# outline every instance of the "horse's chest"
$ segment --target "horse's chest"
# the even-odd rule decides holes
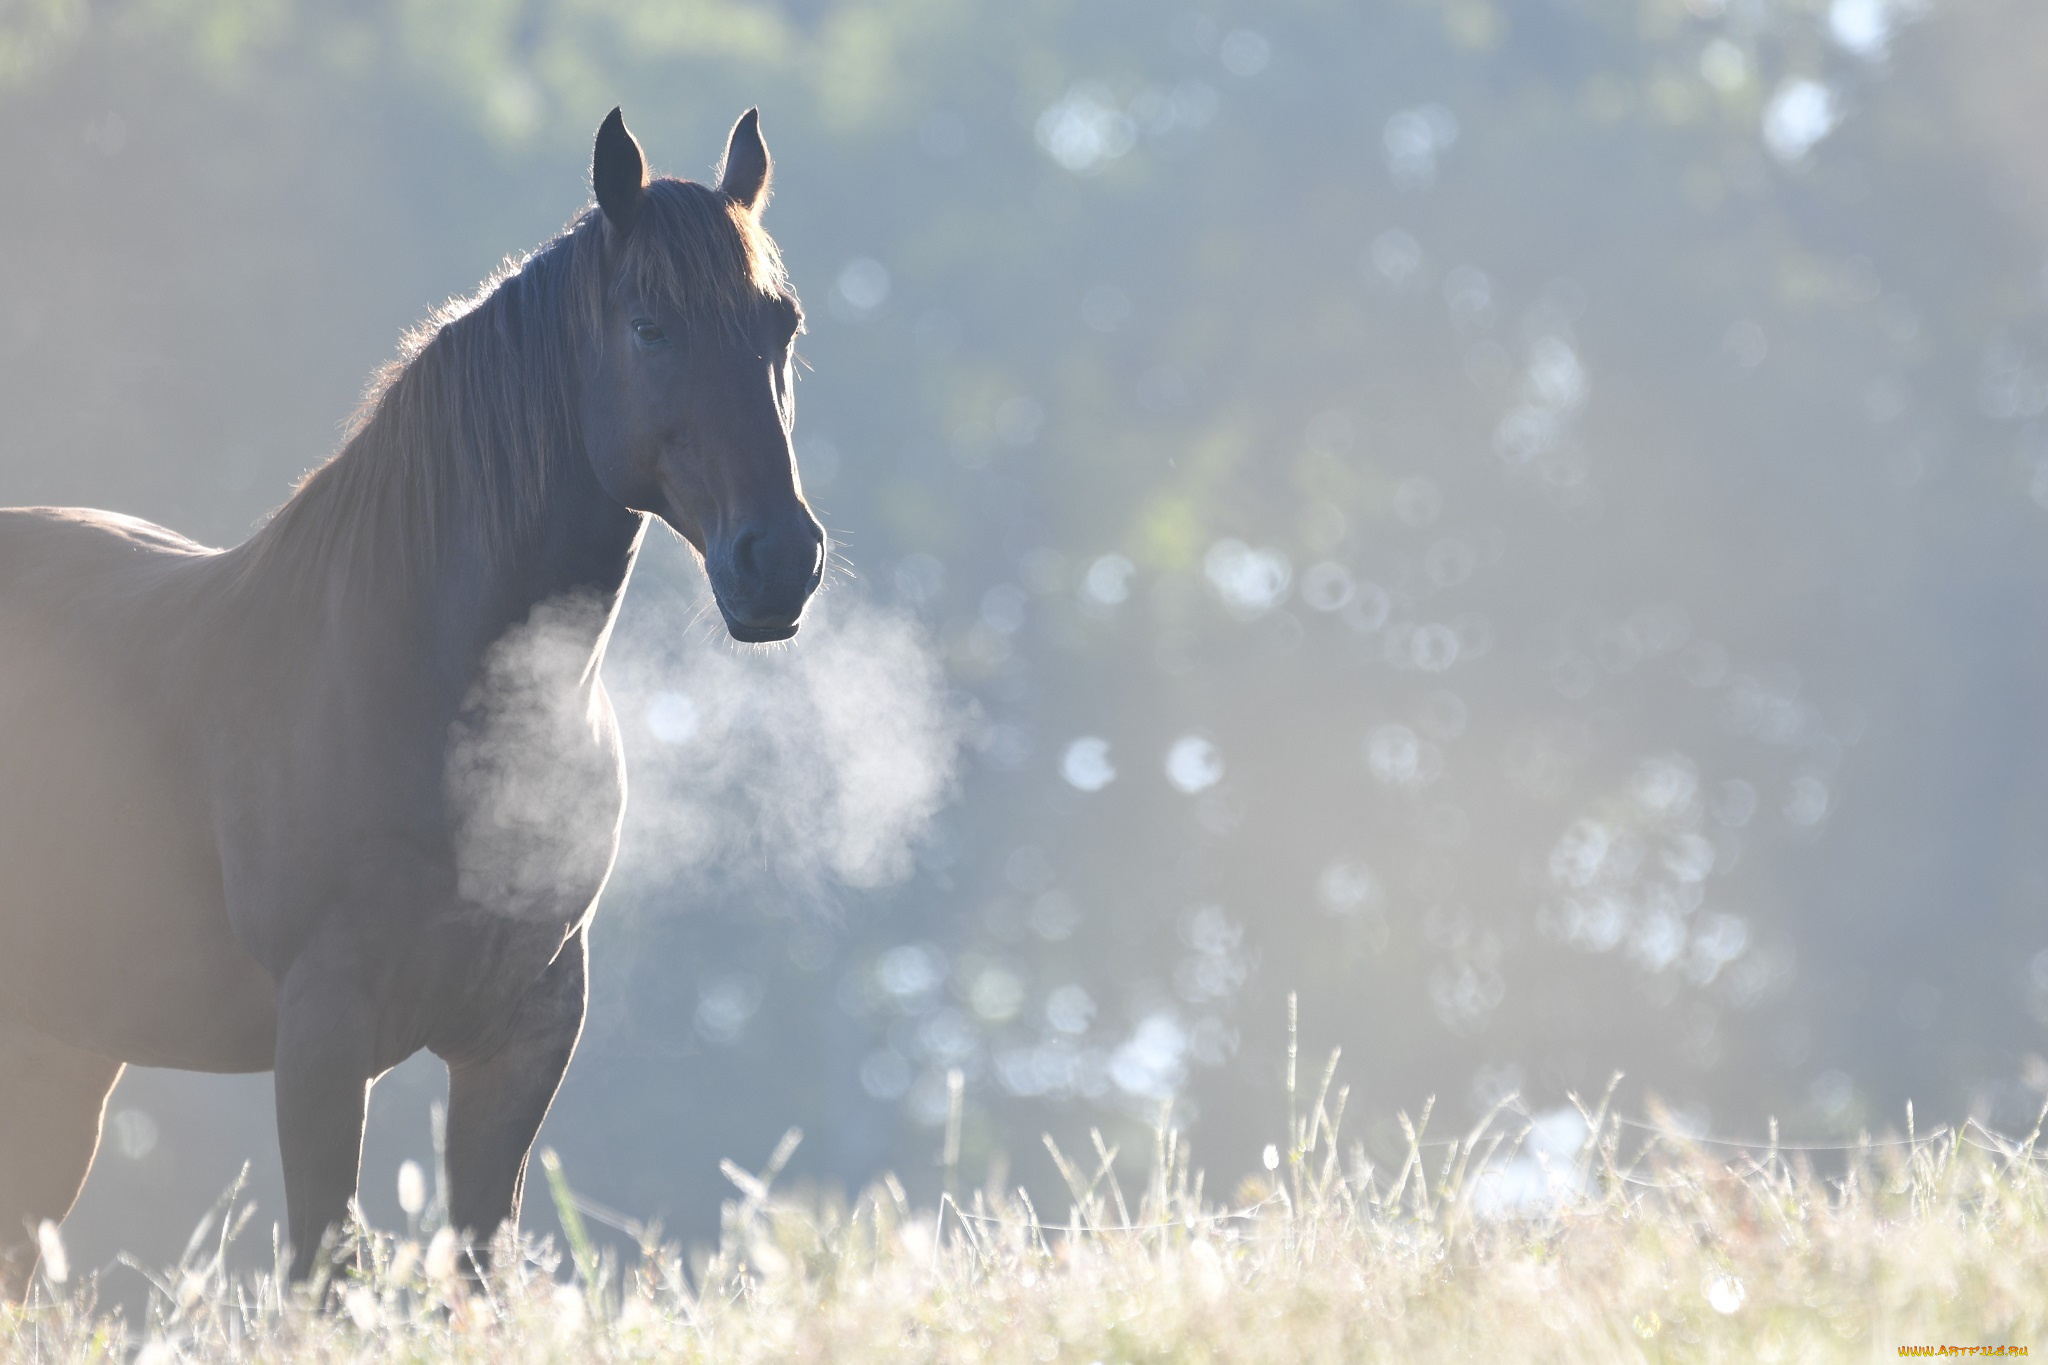
[[[443,782],[459,896],[465,904],[521,922],[551,924],[582,918],[607,878],[617,849],[624,806],[624,775],[616,724],[605,690],[594,679],[580,685],[562,674],[583,656],[565,648],[554,658],[544,635],[538,643],[517,636],[493,653],[462,715],[451,729]]]
[[[505,1025],[566,940],[588,921],[616,857],[625,796],[619,741],[609,702],[600,686],[577,691],[507,685],[501,678],[468,709],[452,730],[443,782],[455,895],[430,910],[422,942],[429,946],[412,973],[411,1008],[421,1012],[422,1035],[444,1054],[483,1047]]]
[[[533,987],[578,928],[516,922],[468,908],[435,918],[412,941],[412,950],[393,978],[401,987],[382,1001],[386,1050],[395,1058],[425,1045],[450,1060],[490,1052],[513,1021]]]

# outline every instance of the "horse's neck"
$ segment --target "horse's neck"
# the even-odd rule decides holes
[[[592,677],[638,550],[644,520],[605,495],[580,450],[558,450],[539,506],[513,524],[479,526],[479,507],[431,495],[389,465],[390,452],[377,447],[381,433],[366,429],[239,553],[244,590],[270,607],[258,612],[279,642],[297,635],[309,649],[417,655],[423,669],[401,670],[460,695],[496,643],[539,615],[551,621],[557,647],[584,650]]]
[[[550,480],[547,497],[532,524],[469,563],[442,563],[437,581],[423,586],[440,594],[434,634],[457,658],[479,660],[499,641],[525,627],[548,629],[551,648],[581,655],[580,676],[593,678],[637,554],[644,522],[640,514],[626,510],[604,494],[580,455],[570,454],[560,477]]]

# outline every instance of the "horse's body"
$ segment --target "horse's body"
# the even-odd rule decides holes
[[[650,512],[664,516],[702,551],[729,628],[743,640],[791,635],[822,564],[822,535],[802,503],[788,452],[788,350],[799,316],[755,220],[766,195],[767,153],[751,114],[736,128],[719,189],[647,179],[617,115],[600,132],[595,170],[600,208],[415,341],[385,379],[347,445],[248,543],[218,552],[136,519],[73,509],[0,510],[0,1294],[20,1290],[38,1220],[64,1217],[91,1163],[106,1097],[125,1062],[216,1071],[277,1070],[279,1134],[298,1271],[354,1194],[367,1084],[423,1046],[449,1062],[451,1220],[486,1238],[516,1210],[527,1151],[573,1050],[583,1017],[587,926],[615,852],[625,793],[617,733],[597,669]]]
[[[221,861],[201,778],[202,731],[227,719],[217,716],[220,682],[237,664],[217,656],[222,632],[208,628],[223,559],[155,526],[105,514],[50,510],[0,511],[0,637],[8,641],[0,672],[0,898],[8,934],[0,965],[0,1007],[10,1022],[103,1055],[146,1064],[222,1071],[265,1070],[276,1006],[272,980],[231,930],[222,889]]]

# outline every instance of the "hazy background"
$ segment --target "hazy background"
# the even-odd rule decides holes
[[[367,376],[426,309],[557,230],[585,200],[590,132],[617,102],[661,171],[704,177],[735,114],[758,103],[779,170],[769,218],[810,312],[797,424],[806,485],[852,565],[795,651],[746,655],[697,625],[699,572],[669,538],[649,546],[611,668],[635,782],[626,853],[595,928],[592,1024],[545,1132],[580,1191],[691,1238],[715,1227],[721,1156],[756,1164],[790,1124],[808,1133],[792,1170],[827,1186],[894,1169],[932,1198],[949,1067],[965,1074],[965,1171],[1055,1188],[1037,1135],[1137,1134],[1168,1097],[1223,1189],[1282,1133],[1285,996],[1298,990],[1306,1054],[1343,1044],[1353,1129],[1377,1145],[1429,1094],[1460,1128],[1514,1087],[1538,1110],[1626,1069],[1628,1113],[1660,1099],[1703,1130],[1832,1139],[1920,1115],[2024,1127],[2048,1087],[2048,729],[2043,722],[2048,470],[2048,14],[2019,0],[1112,3],[562,0],[441,5],[244,0],[15,0],[0,16],[0,500],[117,507],[221,544],[241,539],[331,447]],[[246,1157],[266,1223],[281,1209],[267,1079],[130,1072],[71,1236],[75,1262],[166,1258]],[[363,1185],[372,1216],[396,1224],[395,1164],[427,1154],[439,1065],[415,1060],[378,1086]]]

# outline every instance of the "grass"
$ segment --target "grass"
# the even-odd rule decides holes
[[[553,1156],[541,1163],[564,1219],[565,1256],[546,1243],[501,1244],[498,1267],[479,1284],[464,1278],[448,1233],[423,1241],[357,1231],[352,1253],[323,1283],[297,1289],[223,1269],[235,1222],[227,1199],[177,1267],[158,1276],[148,1322],[129,1326],[94,1311],[93,1285],[41,1282],[25,1307],[0,1310],[0,1360],[441,1361],[1002,1362],[1542,1360],[1812,1361],[1899,1358],[1904,1347],[2048,1347],[2048,1173],[2031,1137],[2015,1142],[1973,1125],[1913,1134],[1834,1150],[1824,1176],[1807,1150],[1717,1148],[1616,1117],[1608,1097],[1568,1125],[1572,1142],[1499,1111],[1470,1133],[1439,1141],[1405,1115],[1406,1159],[1381,1169],[1339,1138],[1344,1100],[1325,1075],[1322,1091],[1231,1199],[1214,1198],[1166,1123],[1137,1162],[1097,1138],[1085,1155],[1051,1150],[1069,1189],[1067,1208],[1038,1210],[1024,1193],[989,1191],[918,1210],[889,1177],[850,1202],[781,1196],[773,1181],[796,1144],[793,1133],[758,1175],[727,1165],[739,1196],[726,1206],[719,1246],[691,1257],[646,1235],[637,1255],[595,1248]]]

